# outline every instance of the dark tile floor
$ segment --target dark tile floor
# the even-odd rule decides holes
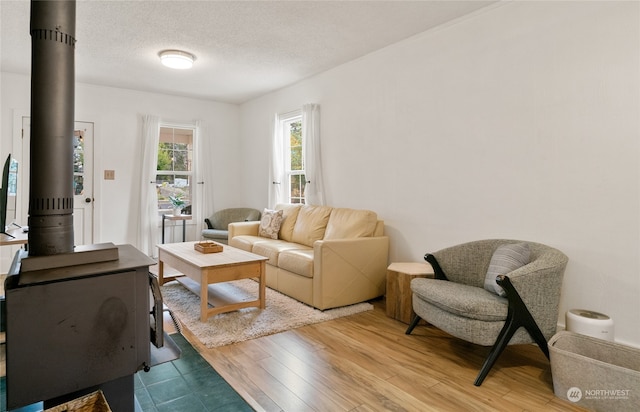
[[[140,372],[135,376],[135,395],[143,411],[148,412],[173,412],[177,411],[186,412],[196,411],[200,412],[236,412],[253,410],[235,391],[199,354],[180,334],[170,335],[182,351],[180,359],[153,367],[148,373]]]
[[[182,351],[180,359],[152,367],[149,372],[140,372],[135,375],[135,396],[143,412],[189,412],[193,411],[204,412],[240,412],[253,410],[237,393],[199,354],[189,343],[185,338],[178,334],[170,335]],[[0,380],[0,411],[6,410],[5,387],[5,381],[3,376]],[[11,411],[15,412],[35,412],[42,411],[42,403]]]

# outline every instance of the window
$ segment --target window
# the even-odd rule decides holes
[[[194,133],[195,129],[187,127],[174,127],[161,124],[158,148],[156,184],[159,213],[171,213],[172,208],[170,197],[177,197],[183,200],[187,206],[192,204],[193,157]]]
[[[305,203],[305,186],[306,184],[302,132],[302,116],[299,111],[294,114],[280,119],[280,126],[282,135],[284,152],[284,168],[286,183],[286,198],[288,203]]]

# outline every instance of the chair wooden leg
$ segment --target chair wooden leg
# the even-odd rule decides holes
[[[532,332],[528,327],[527,329],[530,334],[534,339],[536,342],[538,346],[545,355],[547,359],[550,359],[549,351],[548,347],[548,343],[537,325],[536,326],[537,333]]]
[[[498,276],[497,283],[505,289],[509,303],[507,319],[479,373],[474,384],[476,386],[480,386],[499,356],[508,344],[511,339],[518,328],[524,327],[543,352],[548,359],[549,357],[548,346],[545,338],[535,320],[522,300],[520,296],[507,276]]]
[[[548,359],[550,358],[549,353],[547,340],[544,336],[539,327],[526,307],[524,313],[519,314],[521,318],[520,320],[521,326],[525,327],[525,328]]]
[[[507,292],[509,302],[509,306],[513,313],[514,320],[517,324],[517,327],[523,326],[549,360],[549,354],[547,341],[535,320],[517,292],[513,286],[510,280],[507,276],[502,276],[499,283]]]
[[[509,313],[508,317],[493,346],[483,365],[480,370],[478,375],[474,383],[475,386],[480,386],[500,355],[506,347],[515,332],[521,325],[515,320],[515,316]]]
[[[411,323],[405,332],[405,334],[409,335],[417,325],[421,319],[416,313]]]

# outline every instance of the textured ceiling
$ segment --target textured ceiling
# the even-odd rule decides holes
[[[78,0],[76,22],[76,80],[85,83],[186,96],[233,103],[240,103],[304,79],[484,7],[494,1],[181,1],[112,1]],[[1,71],[28,74],[30,69],[29,1],[0,0]],[[160,50],[176,48],[190,52],[197,56],[194,68],[187,71],[176,71],[161,66],[157,55]]]

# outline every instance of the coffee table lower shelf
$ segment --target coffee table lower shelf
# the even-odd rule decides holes
[[[206,314],[207,318],[218,314],[234,311],[245,308],[256,307],[261,309],[265,308],[264,300],[260,300],[260,296],[256,296],[256,300],[246,301],[237,301],[237,297],[227,293],[219,286],[222,284],[209,284],[207,290],[207,303],[212,307],[207,309]],[[185,276],[179,276],[174,279],[182,284],[186,288],[198,296],[201,296],[201,285],[197,282]]]

